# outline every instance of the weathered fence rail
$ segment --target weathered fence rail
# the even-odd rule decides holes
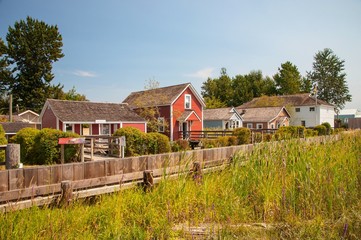
[[[151,171],[154,178],[154,184],[161,180],[160,179],[166,175],[170,178],[176,177],[180,174],[189,173],[196,161],[204,171],[211,170],[215,168],[223,167],[230,162],[230,158],[238,152],[252,151],[254,144],[245,145],[208,149],[204,149],[182,152],[153,155],[135,157],[104,160],[57,165],[33,167],[0,171],[0,211],[8,211],[14,209],[19,209],[36,205],[48,204],[54,201],[63,195],[62,183],[66,181],[70,182],[74,198],[79,198],[117,191],[124,189],[139,183],[144,183],[144,171]],[[338,136],[320,137],[304,140],[313,142],[320,141],[338,140]]]
[[[237,146],[172,153],[114,159],[46,166],[33,167],[0,171],[0,203],[3,210],[9,208],[9,202],[17,202],[21,200],[27,200],[31,201],[35,204],[38,198],[42,199],[41,202],[45,201],[41,198],[48,197],[52,198],[55,195],[61,195],[62,191],[61,184],[64,181],[71,181],[72,188],[74,192],[88,191],[91,189],[104,187],[108,186],[108,191],[112,188],[116,190],[117,186],[121,186],[131,183],[143,182],[143,171],[151,170],[155,178],[161,177],[165,174],[170,176],[174,174],[180,174],[189,171],[192,167],[193,162],[199,162],[204,169],[222,165],[228,161],[230,157],[239,151],[248,151],[252,149],[254,145],[242,145]],[[77,196],[82,197],[81,192]],[[98,190],[92,190],[96,193]]]

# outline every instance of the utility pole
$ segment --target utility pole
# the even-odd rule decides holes
[[[12,109],[13,102],[12,95],[13,94],[10,94],[9,99],[9,122],[13,122]]]

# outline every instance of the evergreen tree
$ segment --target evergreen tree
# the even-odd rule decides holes
[[[278,69],[279,72],[274,75],[273,78],[275,82],[276,87],[278,95],[284,95],[295,94],[301,92],[302,84],[302,78],[299,72],[297,67],[290,62],[288,61],[284,63]]]
[[[42,21],[36,20],[27,16],[26,21],[22,20],[15,22],[14,27],[9,27],[6,37],[7,45],[1,40],[0,43],[0,63],[0,85],[3,86],[8,93],[13,95],[14,105],[18,104],[21,109],[29,109],[39,112],[47,98],[63,87],[59,84],[55,85],[50,84],[54,77],[52,70],[52,64],[64,56],[61,49],[63,45],[61,36],[58,31],[58,27],[49,25]]]
[[[351,96],[349,93],[348,87],[346,81],[346,74],[344,71],[344,60],[340,60],[333,52],[331,49],[327,48],[322,51],[320,51],[314,56],[313,69],[312,71],[307,73],[308,79],[313,83],[318,83],[318,97],[321,99],[326,101],[331,104],[334,104],[337,109],[342,109],[347,101],[351,101]]]

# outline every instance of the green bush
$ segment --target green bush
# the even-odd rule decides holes
[[[250,129],[246,128],[238,128],[234,130],[233,129],[233,134],[238,140],[238,144],[246,144],[250,143],[251,131]]]
[[[40,130],[33,128],[24,128],[17,132],[15,136],[11,138],[11,142],[15,143],[20,144],[20,148],[21,160],[22,163],[28,164],[32,163],[32,161],[34,153],[33,147],[35,146],[35,138],[40,131]]]
[[[312,129],[306,129],[305,133],[305,137],[311,137],[319,135],[318,134],[318,132]]]
[[[327,130],[326,126],[322,125],[318,125],[314,127],[314,130],[318,132],[318,136],[326,135],[327,134]]]
[[[218,146],[218,142],[217,139],[209,139],[205,138],[201,140],[201,144],[202,148],[213,148]]]
[[[152,132],[146,134],[146,147],[147,151],[146,154],[154,154],[165,153],[170,152],[171,148],[169,139],[166,135],[159,133]]]
[[[305,136],[305,131],[307,129],[303,126],[281,126],[276,132],[276,138],[277,140],[295,138],[301,138]]]
[[[320,125],[322,125],[326,127],[326,134],[329,135],[333,133],[333,130],[330,124],[331,123],[325,122]]]
[[[219,147],[225,147],[229,145],[229,143],[228,136],[221,136],[217,138],[216,141],[217,142],[216,146]]]
[[[4,145],[8,143],[7,142],[5,135],[5,132],[1,124],[0,127],[0,145]],[[6,161],[5,160],[5,151],[0,151],[0,162]]]
[[[59,138],[76,137],[80,137],[74,133],[63,132],[59,130],[52,129],[46,128],[39,130],[30,128],[26,128],[21,130],[12,138],[12,142],[20,144],[21,152],[21,162],[32,165],[38,165],[60,163],[61,161],[60,150],[60,146],[58,143]],[[78,145],[65,145],[64,158],[65,162],[71,162],[76,160],[79,147]]]
[[[236,136],[228,136],[228,146],[233,146],[238,145],[238,140]]]
[[[114,136],[125,136],[126,139],[125,156],[129,157],[131,156],[144,155],[146,152],[145,146],[146,142],[146,133],[143,132],[136,128],[132,127],[124,127],[126,128],[121,128],[116,131],[113,135]]]
[[[171,146],[172,150],[172,152],[176,152],[189,150],[190,149],[189,142],[186,140],[181,139],[174,141]]]

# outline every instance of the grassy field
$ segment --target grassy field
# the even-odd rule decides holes
[[[240,155],[234,158],[233,163],[223,171],[203,176],[202,183],[195,183],[190,177],[181,177],[176,180],[164,180],[151,191],[146,193],[140,188],[127,190],[114,194],[76,202],[67,207],[57,207],[33,208],[0,215],[0,239],[193,239],[191,229],[201,233],[197,239],[361,239],[361,132],[344,133],[340,141],[323,144],[307,143],[296,139],[281,143],[259,144],[251,155]]]

